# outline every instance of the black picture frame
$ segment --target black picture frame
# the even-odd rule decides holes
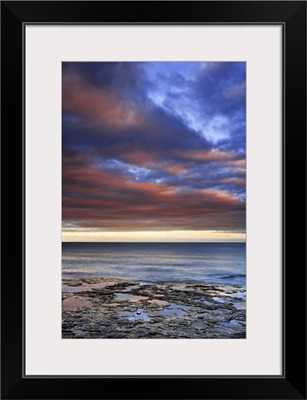
[[[306,1],[221,1],[171,2],[37,1],[2,1],[1,6],[1,74],[2,96],[1,117],[2,169],[2,214],[1,323],[1,397],[7,399],[163,399],[306,399]],[[33,377],[24,375],[24,296],[25,240],[24,211],[25,207],[24,112],[24,82],[23,77],[24,55],[23,31],[26,24],[58,24],[175,24],[282,24],[284,36],[283,97],[284,118],[283,125],[283,234],[283,374],[279,376],[193,376],[189,377],[173,376],[86,377],[68,376],[43,376]]]

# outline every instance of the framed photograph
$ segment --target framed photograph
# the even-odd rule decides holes
[[[136,399],[145,398],[266,399],[306,399],[306,3],[302,1],[247,2],[115,2],[23,2],[5,1],[1,3],[2,49],[2,86],[3,232],[7,232],[2,265],[2,399]],[[16,240],[16,232],[22,220],[22,242]],[[14,251],[18,242],[21,252]]]

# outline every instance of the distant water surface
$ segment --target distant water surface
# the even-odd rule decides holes
[[[62,243],[62,267],[63,279],[90,277],[113,277],[147,283],[154,282],[182,282],[239,285],[244,287],[246,283],[246,248],[245,243]]]
[[[62,266],[63,278],[103,277],[122,278],[146,283],[153,282],[189,282],[245,286],[246,280],[246,266],[245,243],[62,243]]]

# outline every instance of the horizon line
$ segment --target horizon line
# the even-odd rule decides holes
[[[190,241],[97,241],[99,240],[93,241],[87,241],[89,240],[83,241],[62,240],[61,243],[161,243],[190,243],[246,243],[246,240],[227,240],[229,241],[223,240],[218,240]]]

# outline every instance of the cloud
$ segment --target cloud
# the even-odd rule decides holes
[[[138,229],[161,229],[163,226],[168,229],[214,229],[225,228],[239,229],[244,219],[245,204],[234,196],[219,190],[208,189],[180,188],[163,183],[145,182],[132,181],[121,175],[99,170],[92,168],[75,168],[65,174],[65,179],[63,183],[63,220],[78,221],[79,226],[96,228],[133,230]]]
[[[245,227],[245,63],[63,63],[62,173],[63,221],[84,229],[128,230],[225,229],[244,231]]]
[[[115,94],[107,90],[99,90],[91,86],[87,86],[80,76],[75,73],[66,71],[63,76],[62,107],[63,111],[85,117],[88,119],[94,128],[96,124],[104,126],[108,129],[120,129],[132,127],[140,127],[143,121],[141,116],[133,106],[116,97]]]

